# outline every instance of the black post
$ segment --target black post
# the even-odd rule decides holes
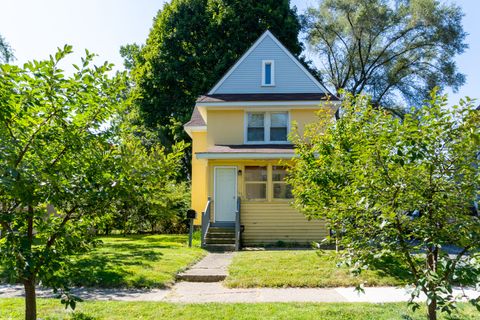
[[[189,247],[192,247],[193,230],[193,223],[194,219],[191,218],[190,221],[189,239]]]
[[[187,212],[187,217],[190,221],[189,238],[189,247],[192,247],[192,243],[194,224],[194,220],[196,217],[196,211],[192,209],[189,209]]]

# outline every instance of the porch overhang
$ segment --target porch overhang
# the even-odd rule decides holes
[[[197,159],[209,159],[213,160],[218,159],[228,159],[249,160],[272,159],[292,159],[296,155],[293,153],[242,153],[228,154],[203,152],[201,153],[196,153]]]
[[[287,144],[272,145],[268,144],[253,145],[249,144],[250,145],[217,145],[208,149],[206,152],[197,152],[196,155],[197,159],[237,159],[241,160],[272,159],[290,159],[295,157],[294,149],[293,145]]]

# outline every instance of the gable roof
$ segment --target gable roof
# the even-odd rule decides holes
[[[224,87],[236,72],[239,73],[242,68],[245,69],[249,58],[262,49],[261,46],[266,46],[270,44],[270,54],[274,54],[281,55],[285,62],[289,64],[290,68],[288,70],[289,74],[283,76],[294,76],[293,72],[304,81],[299,84],[300,88],[296,88],[296,93],[305,92],[310,92],[330,94],[328,90],[309,72],[268,29],[257,40],[241,57],[229,70],[215,85],[208,93],[208,95],[230,93],[246,93],[248,92],[227,92],[235,87],[236,83],[231,84],[229,89]],[[257,89],[264,91],[279,93],[277,88],[273,87]],[[251,79],[246,79],[245,73],[236,78],[246,81],[245,83],[252,83]],[[260,54],[262,59],[267,60],[272,58],[271,56],[262,51]],[[260,65],[254,64],[259,69],[255,69],[255,76],[260,77],[261,73]],[[261,87],[259,80],[255,85]],[[286,91],[283,93],[291,93],[294,91]],[[305,88],[307,91],[297,91]],[[277,64],[276,68],[282,67]],[[260,93],[250,91],[249,93]],[[279,75],[276,72],[276,77]]]

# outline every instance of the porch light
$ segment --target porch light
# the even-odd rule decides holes
[[[238,176],[242,176],[242,170],[240,170],[242,169],[238,170],[238,174],[237,172]]]

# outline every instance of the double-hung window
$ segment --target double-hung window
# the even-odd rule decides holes
[[[265,113],[248,113],[247,122],[248,122],[247,127],[247,141],[252,142],[261,142],[265,141]]]
[[[246,143],[284,143],[288,141],[288,125],[289,119],[288,112],[248,112],[246,119],[247,122],[246,127]]]

